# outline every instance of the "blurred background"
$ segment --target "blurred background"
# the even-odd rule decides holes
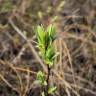
[[[61,37],[56,40],[55,40],[54,44],[56,51],[60,53],[59,54],[58,58],[56,58],[54,66],[51,71],[51,76],[50,80],[51,84],[49,85],[56,85],[57,87],[56,93],[51,96],[96,96],[96,0],[0,0],[0,96],[40,96],[41,90],[37,83],[36,85],[34,82],[36,78],[36,73],[40,70],[44,71],[46,74],[46,65],[43,64],[43,60],[42,59],[38,54],[38,50],[36,47],[36,38],[34,30],[37,25],[41,24],[45,26],[46,27],[50,24],[55,24],[56,30],[57,35]]]

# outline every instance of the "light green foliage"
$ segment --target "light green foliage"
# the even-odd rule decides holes
[[[55,53],[54,49],[53,44],[52,44],[55,39],[56,30],[55,29],[54,25],[50,24],[52,25],[49,25],[47,29],[46,28],[46,32],[43,26],[41,25],[42,26],[37,26],[36,30],[36,34],[38,42],[37,47],[39,48],[40,52],[39,52],[42,57],[43,58],[45,63],[49,65],[51,67],[52,66],[54,61]]]
[[[50,42],[52,39],[52,42],[55,38],[56,31],[54,26],[52,24],[48,26],[47,31],[49,36],[47,37],[50,38]]]
[[[44,63],[48,65],[48,70],[49,70],[48,73],[49,71],[48,77],[50,74],[50,72],[49,72],[52,67],[53,66],[55,57],[57,56],[54,49],[53,42],[56,38],[56,31],[54,25],[50,24],[46,29],[41,25],[42,26],[37,26],[36,31],[37,42],[37,46],[39,50],[40,56],[41,54],[43,61],[44,59]],[[50,79],[45,80],[45,76],[43,72],[39,71],[37,74],[37,79],[42,86],[46,86],[44,85],[50,86],[48,84],[48,80]],[[47,94],[54,94],[54,93],[56,89],[56,87],[48,87],[47,92]],[[42,92],[42,96],[45,96],[45,94],[46,93]]]
[[[56,86],[54,87],[50,87],[48,91],[49,94],[54,94],[54,93],[56,90]]]
[[[54,53],[54,48],[50,45],[47,50],[46,53],[45,61],[47,65],[48,64],[50,68],[53,64],[55,52]]]
[[[44,90],[41,95],[44,96],[45,96]]]
[[[37,78],[36,76],[38,82],[42,85],[47,85],[45,78],[45,76],[43,72],[41,71],[40,70],[37,74]]]
[[[39,45],[43,45],[41,46],[39,47],[41,47],[45,45],[45,36],[46,34],[44,29],[43,26],[37,26],[36,35],[37,35],[38,43]]]

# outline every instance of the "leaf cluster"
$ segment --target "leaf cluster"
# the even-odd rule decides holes
[[[43,72],[41,71],[40,70],[37,74],[36,80],[40,83],[39,84],[43,85],[47,85],[45,78],[45,76]]]
[[[53,45],[53,41],[55,40],[55,36],[56,32],[54,25],[50,24],[45,31],[45,28],[41,25],[42,26],[37,26],[36,30],[37,44],[38,49],[39,47],[40,52],[39,52],[42,57],[43,58],[45,63],[49,65],[51,67],[53,64],[54,59],[55,55],[55,53]]]

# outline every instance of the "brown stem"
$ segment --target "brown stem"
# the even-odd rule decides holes
[[[47,68],[48,68],[47,78],[46,82],[47,80],[46,92],[46,96],[49,96],[48,90],[49,88],[49,82],[50,72],[50,68],[48,64]]]

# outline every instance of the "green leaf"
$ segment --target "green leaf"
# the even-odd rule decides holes
[[[45,63],[49,65],[50,69],[53,65],[53,61],[46,60]]]
[[[38,42],[40,45],[44,45],[45,43],[45,36],[46,34],[44,29],[43,26],[37,26],[36,34],[37,36]]]
[[[45,80],[43,84],[46,86],[47,84],[47,82]]]
[[[45,76],[43,72],[41,71],[40,70],[37,74],[37,77],[36,77],[39,83],[43,85],[46,85]]]
[[[44,90],[41,95],[44,96],[45,96]]]
[[[46,58],[48,58],[49,60],[53,60],[52,59],[55,54],[54,49],[52,45],[50,45],[47,50],[46,53]]]
[[[42,81],[44,77],[44,73],[41,71],[40,70],[37,74],[37,80],[38,80]]]
[[[53,39],[54,41],[56,31],[54,25],[50,24],[47,28],[46,32],[43,26],[37,26],[36,35],[38,40],[37,47],[38,47],[40,52],[39,52],[42,57],[43,58],[45,63],[49,65],[51,67],[53,64],[55,56],[56,56],[55,53],[53,45]]]
[[[47,29],[48,34],[50,39],[53,41],[56,33],[55,26],[51,24],[50,24]]]
[[[55,53],[54,49],[52,45],[50,45],[46,51],[45,58],[45,63],[49,65],[51,67],[53,65]]]
[[[55,92],[57,87],[50,87],[48,91],[49,94],[54,94],[54,92]]]

